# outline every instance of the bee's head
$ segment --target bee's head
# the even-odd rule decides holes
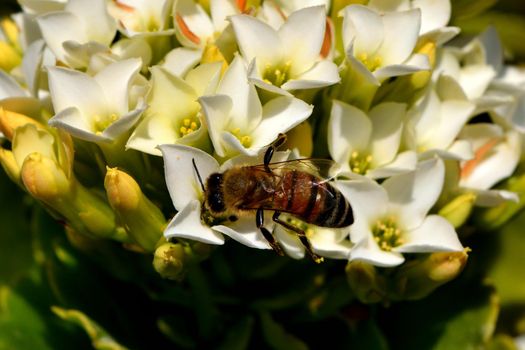
[[[223,175],[219,173],[214,173],[209,176],[206,182],[206,190],[205,194],[206,198],[206,203],[210,210],[215,213],[220,213],[225,212],[226,208],[223,195],[222,185],[223,179]]]

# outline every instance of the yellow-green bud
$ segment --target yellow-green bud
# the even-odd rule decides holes
[[[184,249],[181,244],[168,243],[164,243],[155,250],[153,261],[153,265],[156,271],[164,278],[174,280],[180,280],[184,277],[186,257]]]
[[[384,300],[386,289],[386,283],[383,277],[379,275],[376,268],[372,265],[358,261],[354,261],[347,264],[346,269],[347,280],[350,286],[359,300],[364,303],[376,303]]]
[[[147,251],[153,251],[159,240],[162,236],[166,221],[160,209],[149,200],[142,192],[136,181],[128,174],[115,168],[108,168],[107,171],[104,184],[108,200],[111,206],[119,218],[131,238],[140,246]]]
[[[470,215],[472,211],[476,197],[475,193],[464,193],[459,195],[452,200],[439,210],[438,214],[442,216],[448,220],[455,228],[457,228],[464,224]]]
[[[467,248],[461,252],[442,252],[432,253],[411,261],[400,267],[397,272],[393,277],[396,282],[397,289],[389,296],[395,300],[414,300],[424,298],[438,287],[447,282],[455,278],[463,269],[467,263],[469,249]]]
[[[41,130],[45,129],[43,125],[33,119],[22,114],[6,110],[0,107],[0,130],[8,140],[12,141],[14,134],[15,130],[19,127],[29,124],[34,125],[37,129]]]
[[[0,69],[10,72],[14,68],[20,65],[22,61],[22,57],[18,51],[12,46],[4,41],[0,41]]]
[[[4,35],[7,39],[10,44],[19,50],[20,50],[19,44],[18,41],[19,34],[19,30],[16,24],[12,19],[8,17],[5,17],[0,20],[0,27]]]
[[[11,180],[21,186],[22,184],[20,180],[20,168],[18,164],[15,159],[13,152],[2,148],[0,148],[0,163],[7,174]]]
[[[60,167],[52,160],[39,153],[34,152],[26,157],[21,169],[21,177],[25,187],[32,196],[44,202],[53,206],[53,203],[60,200],[69,193],[70,187],[69,181]]]

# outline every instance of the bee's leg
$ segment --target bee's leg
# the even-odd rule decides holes
[[[309,256],[317,263],[323,262],[323,258],[314,253],[311,244],[304,231],[299,228],[292,225],[278,218],[281,213],[276,211],[272,216],[273,221],[294,232],[297,234],[301,242],[305,248]]]
[[[264,156],[264,165],[267,172],[271,173],[271,170],[268,165],[270,164],[272,158],[274,153],[278,147],[282,145],[286,140],[286,135],[281,133],[280,133],[275,141],[270,144]]]
[[[264,220],[264,211],[262,208],[258,208],[256,214],[256,225],[270,245],[273,250],[278,254],[282,256],[284,255],[284,253],[281,247],[277,241],[276,242],[275,238],[269,230],[264,227],[263,228]]]

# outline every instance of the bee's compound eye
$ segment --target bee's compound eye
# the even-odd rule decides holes
[[[228,218],[229,220],[230,221],[234,222],[238,220],[238,217],[234,215],[232,215]]]

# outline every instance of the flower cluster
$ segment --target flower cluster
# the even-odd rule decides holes
[[[332,229],[301,222],[293,212],[284,216],[289,224],[303,231],[316,256],[349,260],[348,273],[365,266],[394,267],[437,253],[463,262],[446,280],[458,274],[467,256],[457,233],[476,206],[489,207],[518,199],[515,193],[493,187],[512,175],[520,161],[525,130],[525,70],[504,65],[501,45],[493,28],[467,42],[454,41],[460,28],[447,26],[451,15],[450,1],[369,1],[364,5],[325,1],[155,0],[20,0],[23,11],[6,20],[0,40],[9,50],[0,59],[0,98],[1,164],[11,179],[79,233],[116,240],[150,253],[163,244],[224,244],[226,236],[255,249],[272,249],[253,209],[233,218],[214,217],[204,204],[207,177],[241,166],[262,165],[267,147],[284,133],[288,141],[273,155],[272,162],[312,157],[330,159],[339,167],[330,182],[352,207],[355,222],[347,228]],[[304,238],[271,219],[271,209],[262,224],[288,256],[298,259],[305,257]]]

